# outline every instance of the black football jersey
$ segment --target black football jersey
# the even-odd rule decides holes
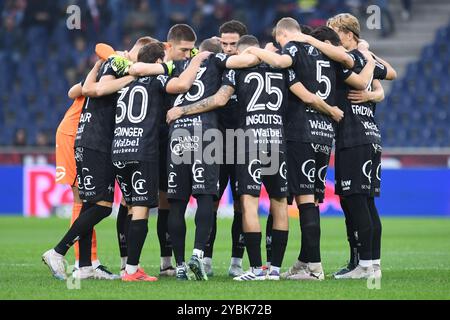
[[[238,152],[244,152],[248,150],[258,150],[258,145],[265,144],[269,146],[276,144],[283,150],[285,149],[285,143],[284,120],[288,96],[288,88],[297,81],[294,77],[289,77],[287,69],[276,69],[264,63],[257,66],[249,68],[237,70],[229,70],[225,75],[223,79],[223,85],[228,85],[233,87],[237,96],[239,106],[237,114],[238,120],[238,128],[243,130],[248,134],[250,146],[246,146],[246,150],[242,150],[238,148]]]
[[[150,162],[157,162],[159,155],[159,148],[157,147],[159,142],[159,126],[164,109],[165,89],[168,80],[168,76],[162,75],[157,76],[143,77],[137,79],[119,91],[119,96],[116,109],[115,120],[114,138],[112,142],[112,161],[135,160]]]
[[[293,63],[292,68],[298,80],[311,92],[317,95],[324,100],[330,105],[335,105],[336,95],[336,87],[337,77],[345,79],[351,74],[348,72],[344,72],[343,68],[337,63],[331,60],[316,48],[306,43],[294,42],[289,42],[282,48],[282,54],[287,54],[292,57]],[[330,117],[316,110],[302,101],[292,93],[290,93],[286,127],[287,136],[287,140],[322,144],[331,146],[335,135],[335,123]]]
[[[375,143],[381,145],[381,134],[375,119],[375,112],[376,104],[372,102],[368,102],[359,104],[352,104],[347,97],[349,92],[352,88],[340,80],[338,84],[337,105],[344,110],[344,118],[338,123],[337,131],[336,146],[339,148],[346,148],[359,145]],[[348,53],[353,58],[354,62],[353,72],[358,73],[363,69],[367,62],[362,53],[356,49]],[[377,60],[373,78],[382,80],[386,78],[387,72],[387,68]]]
[[[217,109],[218,118],[219,124],[219,128],[223,131],[227,129],[236,129],[238,126],[238,109],[239,105],[236,94],[233,94],[230,99],[224,107]]]
[[[87,98],[81,114],[75,140],[75,147],[83,147],[102,152],[109,153],[111,152],[111,144],[113,136],[115,109],[116,102],[118,97],[117,92],[109,95],[96,98]],[[102,65],[97,75],[97,81],[99,81],[101,77],[108,75],[112,75],[119,79],[119,77],[114,71],[111,66],[110,60],[106,60]]]
[[[178,95],[173,104],[175,106],[182,106],[191,104],[213,95],[217,92],[220,87],[223,73],[226,68],[227,54],[219,53],[210,56],[203,62],[197,74],[196,79],[188,92]],[[217,115],[215,111],[208,112],[195,115],[190,115],[181,117],[170,124],[171,130],[181,128],[193,129],[196,125],[202,125],[202,130],[206,130],[210,128],[218,128]]]

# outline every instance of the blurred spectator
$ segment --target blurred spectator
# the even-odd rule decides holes
[[[402,12],[402,18],[406,21],[410,20],[412,11],[412,1],[410,0],[402,0],[403,11]]]
[[[133,39],[137,39],[144,36],[153,36],[155,32],[155,15],[150,10],[150,6],[148,0],[137,0],[132,10],[127,14],[124,25],[124,29],[125,33],[129,35]]]
[[[195,0],[167,0],[163,2],[163,12],[165,19],[168,23],[169,27],[175,24],[184,23],[191,24],[191,18],[193,17],[195,8]]]
[[[43,147],[51,146],[47,136],[44,132],[38,132],[36,138],[36,146]]]
[[[93,32],[88,33],[91,38],[89,39],[93,42],[105,41],[104,39],[108,38],[107,34],[108,28],[111,22],[112,14],[109,4],[106,0],[87,0],[88,8],[88,29]]]
[[[57,20],[58,7],[56,2],[52,0],[28,0],[23,20],[23,26],[26,33],[28,53],[29,53],[28,59],[34,62],[45,59],[48,54],[48,49],[49,38],[53,30]]]
[[[390,10],[389,5],[387,0],[378,0],[374,3],[379,6],[381,10],[381,36],[385,38],[385,37],[389,37],[391,35],[395,32],[395,23]]]
[[[196,0],[196,12],[193,18],[193,25],[199,39],[204,39],[209,38],[218,34],[218,30],[220,26],[227,21],[231,20],[233,11],[230,5],[224,0],[216,0],[212,1],[202,0]]]
[[[19,128],[15,133],[13,144],[15,146],[26,146],[27,144],[27,137],[26,130],[22,128]]]

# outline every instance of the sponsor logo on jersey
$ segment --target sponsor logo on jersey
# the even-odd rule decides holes
[[[177,175],[178,174],[174,172],[170,172],[168,175],[168,187],[171,188],[176,188],[177,186],[177,185],[174,180]]]
[[[197,183],[204,183],[205,181],[203,175],[205,169],[202,167],[197,167],[198,164],[202,165],[200,160],[196,160],[193,165],[192,168],[192,172],[194,181]]]
[[[295,79],[296,75],[294,70],[292,69],[288,69],[289,81],[293,81]]]
[[[87,168],[82,168],[83,176],[84,176],[83,181],[83,183],[84,189],[89,191],[95,189],[95,187],[93,184],[93,176],[91,175],[85,175],[85,172],[89,173],[89,169]]]
[[[372,164],[372,160],[369,160],[365,162],[362,167],[362,172],[367,178],[370,184],[371,182]]]
[[[382,150],[382,149],[381,145],[374,143],[372,145],[373,147],[375,152],[380,152],[381,154]]]
[[[351,182],[353,181],[349,180],[341,180],[341,186],[342,190],[347,191],[345,190],[349,190],[351,186]]]
[[[127,197],[131,196],[131,193],[128,189],[128,184],[127,184],[122,180],[124,180],[122,176],[120,175],[116,175],[116,179],[122,192],[125,197]]]
[[[319,144],[317,144],[311,143],[311,147],[313,148],[316,153],[319,152],[329,155],[331,152],[331,147],[327,145]]]
[[[75,151],[75,158],[76,162],[82,162],[83,160],[83,148],[81,147],[77,147]]]
[[[326,183],[326,179],[327,165],[326,165],[322,167],[318,170],[318,177],[320,181],[324,184],[325,187]]]
[[[168,78],[168,76],[163,75],[159,75],[158,77],[157,75],[157,80],[159,80],[163,86],[165,86],[167,82]]]
[[[319,56],[319,52],[315,47],[308,45],[306,46],[308,55],[313,56]]]
[[[227,57],[227,55],[223,53],[216,53],[218,54],[214,55],[222,61],[224,61]]]
[[[298,51],[297,47],[295,45],[291,46],[288,50],[289,53],[293,58],[295,55]]]
[[[226,75],[227,78],[234,86],[236,82],[235,81],[235,71],[233,70],[229,70],[229,71]]]
[[[200,136],[181,136],[172,140],[170,144],[170,148],[172,153],[178,156],[180,156],[186,151],[198,151],[199,149]]]
[[[144,195],[148,193],[148,191],[143,192],[145,191],[144,185],[146,182],[146,180],[141,178],[142,174],[140,171],[135,171],[132,176],[132,186],[135,192],[139,195]]]
[[[361,122],[366,130],[371,130],[378,131],[378,128],[376,124],[372,122],[367,121],[363,121]]]
[[[310,183],[314,183],[315,181],[315,160],[313,159],[308,159],[310,160],[306,160],[302,165],[301,168],[303,175],[307,178]]]
[[[250,163],[248,167],[248,172],[249,174],[252,178],[255,183],[260,184],[261,184],[261,171],[260,164],[261,164],[260,160],[256,159],[253,159]]]
[[[65,177],[66,173],[66,170],[64,166],[57,166],[56,169],[56,180],[57,182],[61,180]]]
[[[287,174],[286,162],[284,161],[283,161],[279,169],[280,175],[282,178],[286,180]]]
[[[334,132],[334,130],[332,125],[333,124],[325,121],[313,120],[309,120],[309,121],[311,128],[317,130],[317,129],[324,130],[332,132]]]
[[[122,161],[114,161],[113,164],[116,168],[121,169],[125,168],[126,164],[126,162]]]

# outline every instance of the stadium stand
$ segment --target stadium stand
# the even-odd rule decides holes
[[[355,9],[335,0],[235,1],[196,1],[192,0],[180,1],[135,0],[129,1],[105,0],[28,0],[0,1],[0,11],[3,23],[0,33],[0,60],[2,64],[0,75],[0,146],[13,146],[15,131],[25,127],[28,145],[36,145],[38,133],[46,134],[49,146],[53,144],[56,127],[70,103],[66,95],[68,88],[84,77],[88,68],[96,60],[92,53],[96,42],[106,42],[118,48],[128,47],[134,40],[130,35],[138,37],[140,28],[153,31],[156,37],[164,39],[170,23],[191,23],[198,32],[200,39],[215,35],[216,25],[233,18],[258,23],[249,24],[250,32],[269,42],[272,23],[282,16],[289,15],[313,26],[324,24],[327,17],[337,13]],[[449,82],[450,62],[449,46],[450,36],[450,24],[437,30],[434,42],[423,47],[421,54],[405,67],[400,66],[400,77],[387,92],[387,98],[377,108],[377,117],[383,133],[385,147],[450,147],[450,86]],[[66,7],[71,4],[79,5],[82,13],[82,32],[66,28]],[[402,26],[420,22],[420,10],[413,10],[417,1],[413,1],[412,16],[395,28],[403,37],[407,32]],[[389,59],[392,38],[386,40],[386,46],[372,46],[376,53]],[[147,17],[161,17],[161,23],[144,23]],[[36,15],[42,12],[46,14],[43,21],[36,19]],[[432,0],[429,5],[438,5],[444,1]],[[392,1],[393,5],[398,7],[401,1]],[[274,6],[276,10],[266,10],[266,6]],[[265,16],[259,17],[258,12],[264,12]],[[402,50],[401,43],[396,50]],[[397,68],[395,56],[393,65]]]

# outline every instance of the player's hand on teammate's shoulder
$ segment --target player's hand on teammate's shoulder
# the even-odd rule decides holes
[[[206,51],[202,51],[204,52],[200,52],[192,58],[192,62],[200,62],[200,63],[207,59],[212,53],[213,52]]]
[[[339,122],[341,121],[344,116],[344,112],[338,107],[336,106],[332,106],[331,109],[331,116],[334,121]]]
[[[183,114],[183,109],[180,107],[172,107],[167,113],[166,118],[166,122],[169,124],[174,121],[181,117]]]
[[[293,41],[300,42],[308,43],[309,37],[308,35],[301,33],[297,34],[296,34],[293,40]]]
[[[272,42],[268,42],[270,43],[267,43],[264,49],[272,52],[277,52],[278,50],[278,49]]]
[[[130,67],[133,63],[129,60],[123,56],[119,55],[115,55],[111,57],[111,66],[115,73],[116,72],[118,76],[122,76],[127,75]]]
[[[369,43],[365,40],[364,39],[360,39],[358,42],[358,50],[362,52],[363,51],[368,51],[370,47]]]

